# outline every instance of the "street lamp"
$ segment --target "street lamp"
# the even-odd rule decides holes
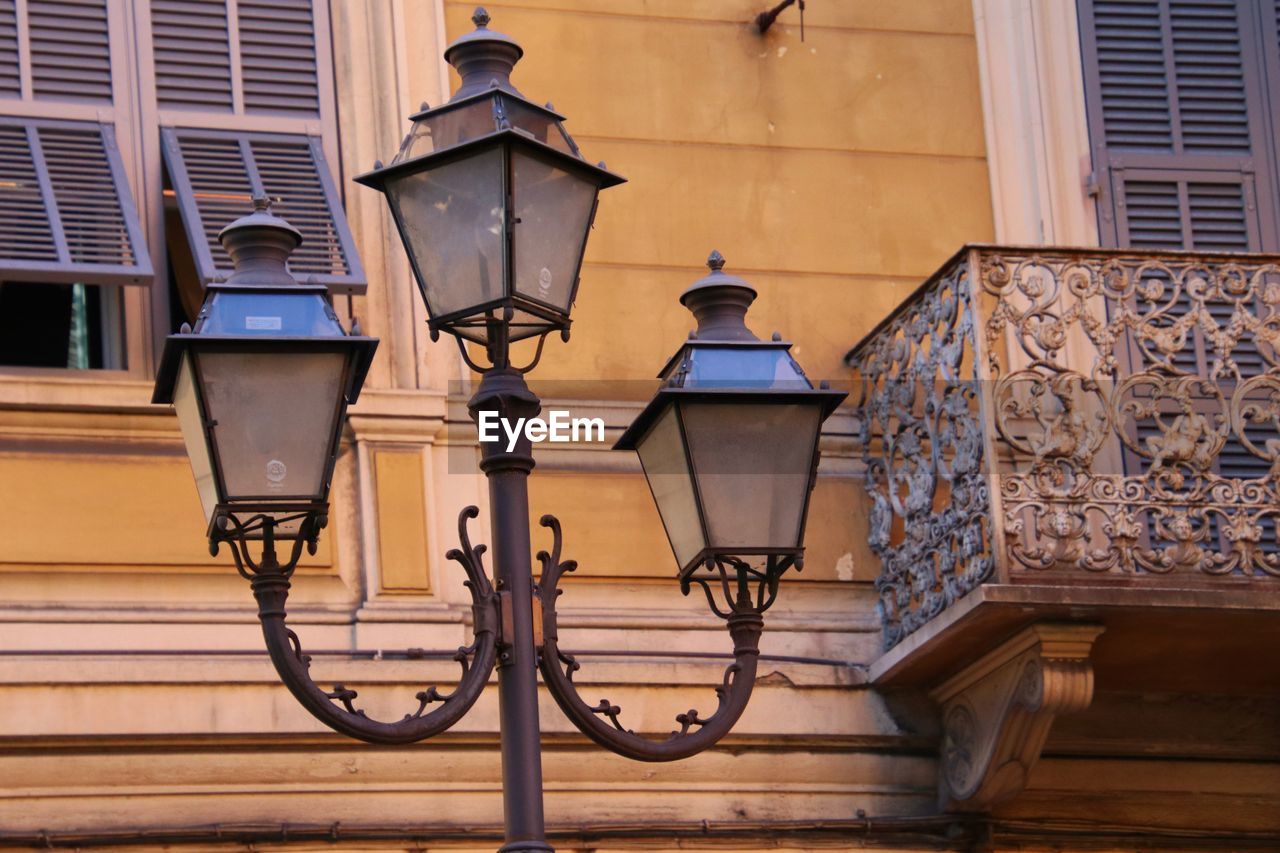
[[[761,341],[745,326],[745,315],[757,292],[742,279],[723,273],[724,257],[714,251],[707,263],[711,273],[687,289],[679,299],[694,315],[699,327],[660,372],[661,388],[614,447],[637,451],[685,583],[701,569],[718,570],[723,563],[740,573],[779,574],[802,558],[804,522],[815,468],[820,425],[846,395],[826,388],[814,389],[778,334],[770,341]]]
[[[236,533],[313,544],[325,519],[328,494],[347,405],[355,402],[379,341],[343,331],[321,285],[302,285],[287,271],[287,258],[303,239],[288,222],[271,213],[266,195],[254,198],[254,212],[228,225],[218,234],[235,267],[228,280],[211,284],[193,330],[187,325],[166,340],[152,402],[174,404],[213,543]]]
[[[585,160],[562,124],[564,116],[524,98],[510,82],[510,72],[524,51],[513,39],[488,28],[489,16],[480,8],[472,18],[477,29],[454,42],[443,55],[461,74],[461,87],[447,104],[411,115],[413,126],[392,162],[354,179],[385,194],[426,303],[433,341],[442,330],[489,348],[491,362],[504,363],[508,343],[558,330],[566,337],[585,246],[600,190],[625,182],[623,178]]]
[[[289,506],[300,541],[316,542],[345,403],[353,401],[376,341],[342,335],[335,319],[307,331],[307,351],[346,351],[345,374],[333,385],[337,363],[301,372],[277,354],[238,364],[245,387],[275,389],[239,400],[238,418],[247,435],[271,439],[260,446],[223,437],[200,362],[221,326],[172,336],[154,399],[177,404],[199,484],[213,470],[211,545],[230,541],[241,573],[251,581],[269,654],[285,685],[312,714],[337,731],[372,743],[409,743],[443,732],[466,714],[498,667],[506,853],[553,850],[545,841],[537,673],[561,709],[585,735],[613,751],[638,760],[665,761],[694,755],[719,741],[740,717],[753,691],[764,612],[774,601],[783,572],[801,565],[805,514],[817,467],[820,426],[845,394],[810,384],[782,340],[759,341],[744,323],[756,290],[723,270],[724,258],[711,254],[710,273],[681,295],[698,327],[662,371],[659,391],[616,445],[638,453],[677,559],[682,592],[699,586],[731,635],[734,650],[712,714],[682,713],[672,734],[654,740],[625,729],[616,704],[584,702],[571,678],[579,663],[559,648],[555,606],[561,579],[577,565],[561,558],[560,522],[544,515],[540,523],[552,530],[552,549],[539,553],[540,579],[535,585],[531,561],[527,478],[534,466],[530,439],[480,443],[480,466],[489,483],[494,549],[493,582],[483,566],[484,546],[471,544],[467,524],[480,510],[467,506],[458,519],[460,546],[446,555],[464,567],[472,600],[474,642],[457,653],[462,672],[457,688],[447,693],[433,687],[418,693],[416,709],[395,722],[376,721],[356,706],[357,693],[339,683],[327,690],[312,682],[299,638],[285,623],[285,605],[300,547],[282,564],[270,549],[275,510],[258,495],[232,495],[219,470],[257,471],[283,457],[279,425],[293,424],[292,403],[318,412],[340,386],[335,419],[325,416],[288,438],[289,452],[324,460],[323,491]],[[396,160],[356,179],[385,193],[420,285],[434,335],[450,333],[482,379],[468,406],[474,421],[491,412],[510,421],[537,416],[541,402],[524,381],[552,331],[567,337],[570,310],[598,192],[623,179],[583,159],[554,112],[524,99],[510,84],[510,71],[523,52],[511,38],[488,29],[489,16],[478,8],[474,31],[452,43],[444,56],[462,75],[462,86],[447,105],[419,112]],[[533,364],[514,368],[509,359],[510,342],[538,335]],[[265,528],[264,559],[251,561],[247,543]],[[472,363],[464,342],[483,344],[488,366]],[[293,249],[274,216],[270,238]],[[202,318],[227,297],[215,291]],[[182,374],[193,392],[174,391]],[[255,332],[245,311],[235,320]]]
[[[733,642],[734,660],[727,669],[715,713],[705,718],[692,710],[675,717],[680,729],[664,740],[653,741],[628,732],[618,720],[621,709],[603,700],[593,707],[582,700],[571,678],[578,662],[558,648],[555,611],[559,580],[576,565],[559,559],[561,532],[557,520],[545,515],[541,522],[553,530],[553,552],[543,556],[540,586],[544,636],[541,663],[543,679],[561,709],[591,740],[635,760],[662,761],[688,757],[714,744],[730,730],[746,708],[754,683],[764,611],[773,604],[784,572],[802,566],[804,525],[819,458],[820,426],[847,395],[825,386],[814,389],[778,334],[762,342],[745,325],[745,315],[757,292],[742,279],[723,273],[724,257],[714,251],[707,262],[711,272],[685,291],[679,299],[693,314],[698,326],[660,372],[661,387],[615,445],[615,449],[637,451],[679,568],[680,589],[687,595],[693,586],[701,588],[712,611],[725,621]]]

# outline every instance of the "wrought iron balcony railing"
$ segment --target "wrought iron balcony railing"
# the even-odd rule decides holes
[[[870,512],[870,545],[883,563],[877,584],[888,649],[983,583],[1070,584],[1280,590],[1280,310],[1280,256],[1153,251],[969,246],[958,253],[850,352]]]

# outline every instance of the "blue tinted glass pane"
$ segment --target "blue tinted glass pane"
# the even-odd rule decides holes
[[[717,348],[700,346],[691,348],[689,372],[683,384],[684,388],[753,388],[785,390],[807,390],[813,388],[788,353],[782,349]]]
[[[210,307],[210,313],[199,330],[202,334],[282,336],[341,337],[344,333],[337,321],[329,316],[323,296],[317,293],[282,294],[278,293],[217,293]]]

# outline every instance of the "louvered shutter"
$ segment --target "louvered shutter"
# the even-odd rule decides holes
[[[33,282],[120,284],[147,284],[153,277],[138,218],[110,125],[0,117],[0,279]]]
[[[226,2],[203,2],[199,0],[151,0],[151,18],[157,99],[162,107],[194,106],[209,109],[230,111],[234,106],[228,13]]]
[[[128,50],[112,41],[125,10],[113,0],[0,0],[0,281],[101,284],[151,284],[152,266],[116,139],[116,122],[129,126],[129,117],[120,115],[114,103],[120,65]]]
[[[244,99],[246,111],[280,111],[318,115],[319,101],[315,28],[311,0],[238,0],[239,38]]]
[[[1146,247],[1191,248],[1187,182],[1216,185],[1245,201],[1258,241],[1247,247],[1259,250],[1280,249],[1280,238],[1275,234],[1274,194],[1267,164],[1269,117],[1251,0],[1079,0],[1087,108],[1099,192],[1102,239],[1107,246],[1127,245],[1141,236]],[[1177,184],[1177,226],[1172,222],[1168,195]],[[1224,235],[1222,248],[1246,249],[1240,237]],[[1207,242],[1212,228],[1206,224],[1203,234]],[[1148,191],[1154,193],[1146,207]]]
[[[1090,130],[1100,193],[1100,228],[1104,245],[1211,251],[1259,251],[1280,249],[1280,235],[1276,235],[1273,192],[1266,164],[1268,120],[1262,62],[1255,45],[1256,24],[1250,0],[1080,0]],[[1203,340],[1198,338],[1173,360],[1176,368],[1205,374],[1210,366]],[[1243,341],[1235,354],[1242,370],[1260,369],[1263,362],[1252,341]],[[1206,307],[1222,323],[1231,316],[1232,305],[1211,303]]]
[[[231,274],[230,262],[216,237],[220,229],[245,213],[254,192],[264,192],[273,199],[273,209],[301,231],[305,240],[290,261],[295,276],[327,285],[333,293],[360,293],[366,284],[326,153],[337,150],[325,0],[149,0],[155,69],[155,88],[162,128],[162,149],[168,182],[179,211],[200,285]]]
[[[16,0],[0,0],[0,98],[12,98],[21,96],[21,77]]]
[[[25,89],[31,100],[109,104],[113,101],[112,56],[108,0],[0,0],[0,98],[23,98]]]
[[[112,74],[109,38],[107,0],[27,0],[27,15],[32,85],[34,96],[38,99],[100,101],[112,101]]]
[[[315,117],[321,114],[321,74],[314,0],[151,0],[151,16],[157,99],[162,107],[256,114],[284,114]]]
[[[225,225],[244,214],[254,193],[264,192],[273,200],[273,210],[303,232],[303,244],[291,257],[290,270],[297,278],[326,285],[335,293],[362,292],[365,280],[319,137],[167,128],[162,130],[164,158],[202,284],[226,278],[232,273],[231,263],[216,236]]]
[[[1208,251],[1276,251],[1280,246],[1276,225],[1276,195],[1270,161],[1268,93],[1263,74],[1268,60],[1258,49],[1258,22],[1254,0],[1079,0],[1088,117],[1099,202],[1100,235],[1105,246]],[[1265,475],[1269,466],[1233,438],[1219,455],[1218,470],[1223,477],[1253,478]],[[1187,347],[1172,359],[1174,369],[1207,377],[1212,355],[1199,329]],[[1253,341],[1246,338],[1231,353],[1246,378],[1264,371],[1266,364]],[[1210,301],[1205,307],[1221,327],[1229,321],[1234,306]],[[1137,424],[1139,442],[1158,431],[1153,424]],[[1149,366],[1135,353],[1133,370]],[[1139,471],[1144,463],[1133,458],[1126,463]]]

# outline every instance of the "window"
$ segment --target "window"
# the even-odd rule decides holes
[[[294,275],[330,286],[334,293],[362,292],[365,284],[332,171],[337,145],[327,11],[325,0],[0,0],[0,365],[144,370],[147,347],[197,312],[205,285],[231,272],[216,235],[224,225],[247,212],[252,194],[265,191],[306,240],[291,262]]]

